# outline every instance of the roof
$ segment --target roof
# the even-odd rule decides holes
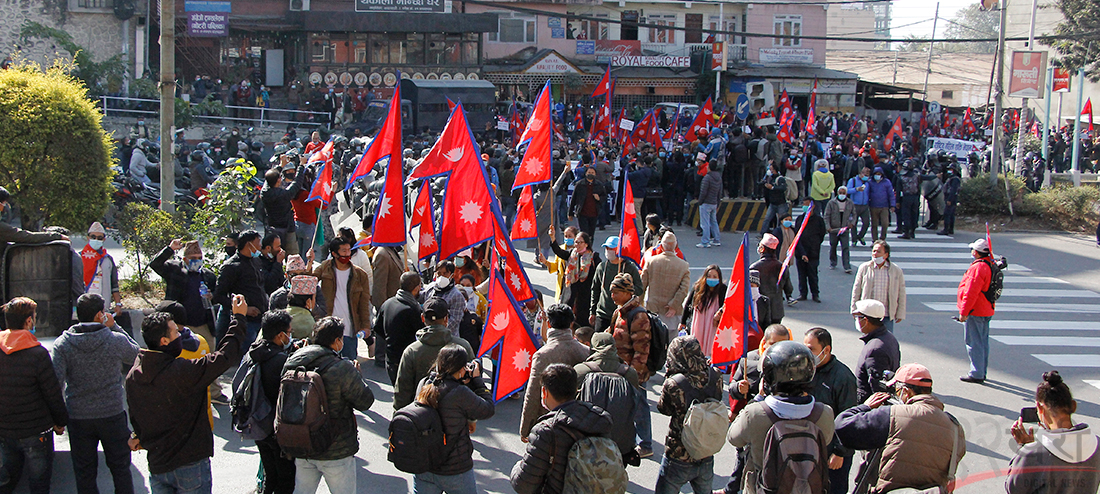
[[[831,69],[857,72],[862,80],[883,84],[899,86],[923,87],[928,69],[928,52],[907,52],[880,50],[865,50],[861,51],[843,50],[828,50],[826,57],[826,66]],[[929,86],[956,85],[971,85],[988,86],[995,58],[993,54],[963,53],[946,53],[934,51],[928,81]]]
[[[778,66],[774,67],[766,66],[748,66],[748,67],[729,69],[727,73],[734,76],[743,77],[782,78],[795,79],[855,79],[859,77],[856,73],[811,66]]]

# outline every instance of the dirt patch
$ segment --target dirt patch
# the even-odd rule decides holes
[[[1061,232],[1065,231],[1053,227],[1046,221],[1040,218],[1029,216],[1019,216],[1013,217],[1005,215],[981,215],[977,216],[961,216],[956,219],[955,229],[961,231],[980,232],[984,233],[988,222],[990,232]],[[1072,233],[1086,233],[1082,230]]]

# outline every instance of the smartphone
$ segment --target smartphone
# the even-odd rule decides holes
[[[1039,423],[1039,418],[1037,414],[1037,408],[1033,407],[1026,407],[1021,409],[1020,414],[1020,418],[1021,422],[1026,423]]]

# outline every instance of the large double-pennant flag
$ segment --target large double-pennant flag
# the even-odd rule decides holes
[[[895,137],[900,138],[902,135],[903,128],[902,127],[901,117],[898,116],[891,128],[884,138],[884,145],[886,150],[892,149],[893,141]]]
[[[815,79],[809,102],[808,114],[805,125],[805,129],[804,129],[808,136],[816,136],[816,104],[817,80]]]
[[[688,139],[694,140],[698,140],[698,132],[704,130],[708,130],[712,127],[713,105],[712,98],[708,98],[693,121],[691,125],[685,134]]]
[[[496,222],[495,220],[494,251],[493,264],[503,269],[502,277],[514,298],[520,302],[525,302],[534,298],[534,290],[519,258],[518,253],[505,230],[505,225],[502,217],[499,212],[499,203],[494,203]]]
[[[417,259],[422,260],[439,253],[439,246],[436,237],[433,204],[429,180],[424,180],[418,193],[409,228],[419,227],[417,247],[418,247]]]
[[[533,186],[525,186],[521,194],[518,202],[516,215],[513,221],[511,232],[511,239],[514,241],[534,238],[538,237],[536,215],[533,199]]]
[[[971,115],[971,108],[967,107],[965,111],[962,124],[964,129],[967,134],[975,133],[977,129],[973,122]]]
[[[745,356],[747,335],[750,330],[759,332],[759,327],[755,315],[755,303],[752,299],[749,280],[749,261],[748,257],[749,235],[745,233],[737,254],[728,287],[725,296],[723,315],[718,324],[714,341],[701,343],[712,345],[712,363],[716,366],[732,365]]]
[[[619,236],[620,240],[618,254],[621,258],[630,260],[640,267],[642,259],[642,251],[637,222],[637,213],[635,209],[631,184],[628,179],[628,170],[624,169],[624,191],[621,210],[623,214]]]
[[[792,131],[794,119],[794,111],[783,113],[781,117],[780,116],[779,129],[777,135],[778,140],[789,145],[792,143]]]
[[[499,348],[498,358],[495,360],[493,380],[493,400],[498,402],[519,391],[525,386],[530,376],[532,358],[537,349],[531,328],[517,301],[506,287],[499,270],[494,264],[490,279],[489,294],[490,306],[484,328],[478,355],[483,356],[495,348]]]
[[[533,112],[529,119],[516,147],[527,146],[515,176],[512,190],[530,185],[545,183],[551,181],[552,140],[553,130],[552,125],[550,85],[548,81],[540,93],[535,103]]]
[[[611,89],[610,62],[604,75],[596,86],[592,95],[592,98],[596,98],[603,95],[610,93]]]
[[[677,105],[677,109],[671,122],[671,124],[667,131],[663,137],[664,140],[671,140],[675,139],[675,134],[677,129],[681,111],[680,105]]]
[[[793,113],[793,110],[790,97],[785,88],[781,93],[779,101],[777,105],[779,109],[779,116],[782,117],[789,113]]]
[[[388,113],[379,133],[368,146],[348,182],[349,189],[358,178],[368,174],[375,164],[383,160],[387,160],[383,185],[372,227],[372,244],[389,246],[405,244],[407,235],[406,225],[402,149],[402,130],[400,84],[394,90]]]
[[[811,202],[804,214],[802,222],[797,233],[788,249],[786,257],[782,265],[779,277],[779,283],[781,284],[783,279],[783,275],[795,257],[795,252],[803,232],[814,210],[815,202]]]
[[[332,138],[318,151],[312,154],[307,162],[311,163],[320,162],[321,166],[313,183],[305,202],[309,202],[315,200],[319,200],[326,206],[331,202],[333,195],[333,151],[334,143]]]

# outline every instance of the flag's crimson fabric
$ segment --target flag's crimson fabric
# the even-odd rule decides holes
[[[80,253],[82,262],[83,272],[83,279],[86,290],[90,289],[95,274],[101,261],[107,254],[106,249],[95,250],[86,244]]]
[[[574,115],[574,120],[573,125],[574,131],[584,131],[583,116],[583,109],[578,108]]]
[[[714,341],[700,343],[712,345],[712,362],[714,366],[732,365],[745,356],[747,349],[745,343],[750,332],[759,333],[760,329],[756,318],[755,302],[752,298],[748,276],[749,272],[749,240],[747,232],[743,238],[736,257],[727,291],[725,295],[724,310],[718,326]]]
[[[809,102],[809,107],[804,129],[808,136],[816,136],[816,102],[817,80],[815,79]]]
[[[381,130],[365,151],[356,171],[364,169],[368,172],[379,160],[388,159],[385,176],[372,229],[372,245],[381,246],[405,245],[407,231],[406,226],[402,148],[402,122],[400,108],[400,86],[395,89],[390,105],[390,111]]]
[[[1091,102],[1091,98],[1088,98],[1082,110],[1081,115],[1089,114],[1089,132],[1093,132],[1094,126],[1092,121],[1093,119],[1093,110]]]
[[[656,112],[650,113],[650,123],[648,127],[648,133],[645,140],[656,148],[660,148],[663,144],[659,123]]]
[[[514,241],[525,239],[538,238],[536,218],[536,213],[533,201],[533,197],[532,186],[525,186],[521,194],[517,206],[517,210],[511,232],[511,239]]]
[[[432,203],[431,189],[428,180],[424,180],[416,199],[409,228],[420,227],[417,239],[417,259],[424,259],[438,252],[438,243],[436,239],[433,201]]]
[[[788,114],[793,112],[792,104],[789,95],[785,89],[781,93],[778,104],[777,105],[779,109],[780,117],[782,117]]]
[[[779,124],[779,128],[777,135],[778,140],[789,145],[792,143],[793,131],[792,132],[794,117],[793,112],[784,112],[780,118]]]
[[[966,133],[969,134],[973,133],[977,131],[977,129],[972,120],[971,114],[971,110],[968,106],[965,111],[962,124]]]
[[[604,102],[598,110],[596,116],[593,120],[592,128],[590,132],[591,138],[596,139],[602,137],[610,137],[611,119],[611,93],[609,90],[604,96]]]
[[[512,190],[529,185],[549,182],[551,178],[552,140],[552,124],[550,87],[548,82],[544,87],[535,103],[534,110],[520,138],[518,147],[526,143],[527,147],[516,173]]]
[[[368,175],[378,162],[388,157],[391,161],[396,163],[395,171],[398,178],[396,187],[401,187],[400,176],[402,169],[402,128],[400,86],[395,89],[386,118],[379,132],[365,150],[361,159],[347,181],[347,188],[351,187],[355,181]],[[393,186],[390,179],[394,174],[387,170],[386,177],[386,185],[383,191],[383,195]],[[403,202],[392,202],[398,198],[392,195],[391,204],[400,205],[403,220]],[[402,231],[404,226],[402,222]]]
[[[610,63],[601,79],[596,85],[591,98],[596,98],[611,92],[611,91]]]
[[[902,133],[903,129],[900,115],[895,121],[891,128],[888,132],[884,138],[884,145],[887,150],[892,149],[893,140],[896,136],[898,138],[902,137]]]
[[[445,97],[448,105],[448,111],[453,111],[456,105],[454,101],[452,101],[449,97]]]
[[[688,129],[685,133],[685,138],[692,140],[697,140],[698,136],[697,132],[701,130],[708,130],[712,127],[713,119],[713,103],[711,98],[708,98],[704,104]]]
[[[920,121],[920,131],[921,135],[924,135],[927,129],[927,107],[923,108],[922,109]]]
[[[519,258],[518,253],[508,236],[503,219],[499,214],[499,207],[495,213],[495,229],[492,264],[502,270],[501,275],[513,297],[520,302],[525,302],[534,298],[534,290]]]
[[[532,335],[530,327],[517,302],[505,287],[499,272],[494,268],[490,281],[489,295],[490,307],[484,327],[481,345],[477,354],[482,357],[495,347],[499,346],[498,357],[495,362],[492,388],[494,401],[498,402],[519,391],[527,384],[531,371],[531,363],[533,355],[538,348]]]
[[[664,140],[674,140],[676,131],[678,126],[678,122],[680,117],[680,107],[678,106],[673,118],[671,121],[671,125],[663,137]]]
[[[316,177],[305,202],[318,200],[327,207],[331,202],[333,194],[333,167],[332,156],[333,142],[331,139],[322,149],[311,156],[310,162],[321,161],[321,167],[318,171]]]
[[[637,224],[637,213],[635,209],[631,185],[627,178],[628,173],[624,168],[624,192],[622,200],[622,210],[623,214],[620,232],[620,241],[618,254],[621,258],[633,261],[637,266],[641,266],[642,250]]]

